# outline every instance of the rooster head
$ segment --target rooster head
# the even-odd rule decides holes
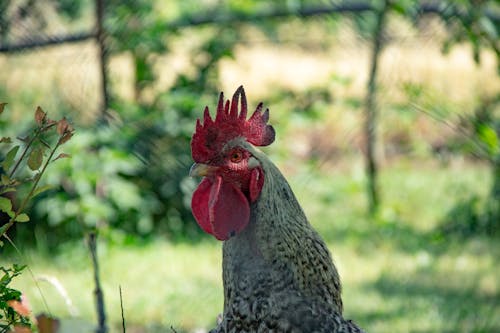
[[[220,240],[226,240],[243,230],[250,220],[250,204],[258,198],[264,184],[265,176],[259,160],[252,154],[252,146],[266,146],[272,143],[275,137],[275,132],[272,126],[267,124],[269,117],[269,110],[262,111],[262,102],[258,105],[251,117],[247,120],[247,103],[244,89],[241,85],[234,94],[231,101],[224,101],[223,93],[220,93],[215,120],[211,118],[208,107],[204,111],[203,123],[198,119],[191,143],[192,156],[195,162],[190,171],[191,176],[204,176],[193,195],[191,204],[194,217],[204,231],[211,234]]]

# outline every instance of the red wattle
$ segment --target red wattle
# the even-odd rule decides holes
[[[208,233],[212,234],[212,229],[211,224],[209,220],[209,204],[210,190],[212,186],[212,182],[208,178],[204,178],[198,186],[193,195],[191,203],[192,211],[195,218],[198,223],[203,230]]]
[[[248,200],[239,188],[228,182],[223,182],[221,176],[216,176],[214,181],[204,178],[193,195],[192,204],[193,214],[201,228],[208,233],[212,234],[219,240],[226,240],[242,230],[248,224],[250,216],[250,209]]]

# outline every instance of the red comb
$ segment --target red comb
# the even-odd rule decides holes
[[[275,138],[275,131],[271,125],[266,124],[269,118],[269,110],[262,111],[262,103],[259,104],[251,117],[247,121],[247,102],[245,92],[243,86],[240,86],[233,95],[231,104],[228,99],[224,104],[224,97],[222,91],[219,98],[215,120],[211,118],[208,107],[205,107],[203,121],[203,125],[198,118],[196,125],[196,130],[193,135],[191,143],[192,155],[194,161],[201,163],[209,161],[218,154],[227,142],[237,137],[243,137],[250,143],[256,146],[266,146],[272,143]],[[238,115],[238,103],[241,95],[241,109]]]

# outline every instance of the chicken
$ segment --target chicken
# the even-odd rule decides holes
[[[203,230],[223,242],[223,265],[224,307],[222,320],[213,332],[363,332],[358,326],[342,317],[341,285],[338,274],[325,243],[309,223],[291,188],[279,170],[256,146],[268,146],[275,140],[275,130],[268,124],[269,110],[262,111],[262,102],[258,106],[252,116],[247,120],[247,103],[244,90],[241,85],[234,94],[231,102],[225,101],[221,92],[214,121],[210,116],[208,106],[204,112],[203,123],[198,119],[191,143],[192,155],[195,162],[190,171],[190,176],[203,176],[202,180],[193,194],[191,207],[194,217]]]

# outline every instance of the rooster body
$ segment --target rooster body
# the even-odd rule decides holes
[[[310,224],[286,180],[277,168],[255,145],[266,145],[274,141],[274,129],[267,124],[268,110],[261,114],[261,103],[252,117],[246,122],[246,98],[242,86],[234,94],[230,110],[229,100],[224,107],[222,93],[220,98],[215,122],[210,119],[206,108],[203,127],[198,121],[197,130],[192,141],[193,158],[196,162],[191,171],[191,175],[206,176],[193,196],[192,206],[195,217],[202,228],[224,242],[223,255],[224,310],[222,320],[213,333],[256,332],[362,332],[355,324],[343,318],[340,280],[326,245]],[[223,122],[227,127],[219,133],[215,131]],[[241,113],[237,113],[237,105],[241,94]]]

